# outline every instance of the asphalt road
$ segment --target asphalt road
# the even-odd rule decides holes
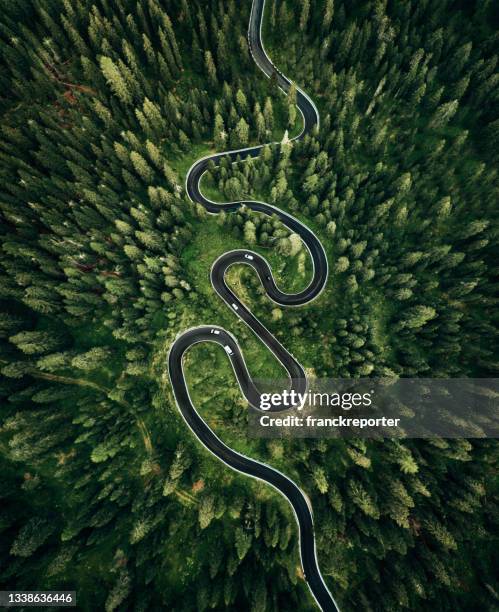
[[[305,579],[319,607],[326,612],[339,610],[321,575],[317,558],[312,509],[306,496],[294,482],[277,470],[234,451],[219,439],[197,412],[190,398],[183,370],[183,356],[191,346],[200,342],[215,342],[223,347],[230,361],[243,394],[253,409],[259,410],[259,392],[251,378],[236,339],[221,327],[202,326],[187,330],[177,337],[170,350],[168,361],[169,373],[176,401],[184,419],[198,440],[212,453],[231,468],[270,484],[286,497],[294,510],[300,533],[300,553]],[[307,288],[296,294],[283,293],[275,284],[269,264],[265,259],[253,251],[237,250],[227,252],[214,262],[211,273],[212,286],[228,306],[274,354],[288,372],[291,388],[302,394],[308,386],[304,368],[298,362],[235,295],[225,282],[226,271],[232,264],[241,263],[252,266],[256,271],[270,299],[282,306],[298,306],[308,303],[319,295],[326,283],[328,274],[327,260],[322,244],[312,231],[292,216],[276,207],[263,202],[245,201],[218,203],[211,201],[200,192],[199,182],[209,162],[219,163],[221,158],[228,156],[233,160],[258,156],[263,145],[245,149],[217,154],[198,160],[190,169],[186,179],[186,190],[192,200],[203,205],[208,212],[216,214],[223,210],[234,211],[243,206],[268,215],[277,215],[290,230],[300,235],[310,253],[313,264],[313,277]],[[265,0],[253,0],[248,35],[250,51],[259,68],[269,77],[275,72],[279,86],[286,94],[291,82],[275,68],[266,54],[261,39],[261,25]],[[301,139],[319,125],[319,114],[313,102],[304,92],[297,88],[297,105],[304,119],[304,127],[297,139]]]

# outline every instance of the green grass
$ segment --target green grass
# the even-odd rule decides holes
[[[171,160],[170,164],[173,170],[177,172],[181,181],[182,186],[184,185],[186,176],[188,171],[195,161],[207,155],[217,153],[213,147],[213,143],[209,142],[200,142],[202,143],[193,144],[188,153]]]
[[[190,281],[203,299],[203,307],[201,313],[195,315],[195,325],[221,325],[241,340],[241,345],[251,373],[255,376],[265,377],[284,376],[282,368],[267,349],[254,335],[229,309],[215,292],[210,281],[210,271],[213,263],[220,255],[232,249],[245,248],[244,243],[234,238],[223,228],[219,226],[214,218],[210,218],[200,223],[193,241],[184,251],[182,255],[182,261]]]
[[[299,258],[285,258],[272,249],[245,244],[243,240],[234,238],[225,227],[220,227],[215,216],[209,215],[203,220],[193,220],[195,239],[183,250],[182,259],[190,283],[205,300],[202,314],[195,314],[192,325],[210,324],[223,326],[237,337],[240,342],[252,375],[264,378],[281,378],[285,376],[285,371],[268,350],[232,313],[213,290],[210,281],[210,270],[213,263],[219,256],[228,250],[242,248],[251,248],[267,258],[277,282],[282,289],[289,292],[298,290],[307,284],[311,275],[310,261],[308,257],[305,263],[305,278],[297,272]],[[192,146],[188,153],[172,160],[170,165],[177,174],[182,185],[189,169],[196,160],[216,152],[211,142],[202,142]],[[275,124],[273,138],[280,141],[283,137],[287,120],[287,112],[283,97],[282,103],[275,104]],[[212,200],[222,202],[227,200],[210,181],[203,179],[202,186],[203,193]],[[298,112],[295,126],[290,132],[290,138],[302,130],[302,118]],[[164,315],[159,315],[157,325],[164,325]],[[226,370],[228,364],[219,363],[217,367]]]
[[[297,292],[305,288],[312,278],[312,264],[311,259],[305,248],[302,255],[299,254],[294,257],[283,257],[274,246],[267,247],[246,244],[235,248],[249,248],[259,253],[268,260],[277,283],[282,290],[288,292]],[[204,175],[201,180],[200,186],[203,193],[209,198],[214,201],[221,202],[228,201],[227,197],[221,194],[211,177]],[[269,194],[264,192],[256,191],[250,194],[241,194],[239,199],[252,199],[265,202],[269,200]],[[299,263],[304,264],[304,274],[299,272]],[[309,221],[302,216],[303,222],[309,226]],[[301,217],[293,212],[293,216]]]
[[[311,260],[306,250],[294,257],[283,257],[275,247],[264,247],[246,244],[244,239],[234,237],[226,226],[221,226],[216,216],[207,214],[205,218],[192,220],[194,238],[181,254],[181,262],[189,282],[201,297],[197,304],[189,307],[189,326],[214,325],[223,327],[237,338],[252,377],[280,379],[286,378],[286,372],[273,355],[221,300],[212,287],[210,280],[210,272],[213,262],[222,254],[232,249],[249,248],[259,253],[268,260],[277,283],[282,290],[288,292],[299,292],[310,282],[312,275]],[[227,444],[248,455],[264,459],[269,458],[268,441],[250,439],[241,435],[241,428],[246,429],[245,411],[247,407],[227,356],[220,346],[204,343],[192,347],[186,357],[185,371],[192,399],[204,417]],[[262,308],[260,304],[265,300],[257,300],[253,287],[241,280],[241,274],[248,266],[239,265],[232,267],[228,273],[228,282],[231,287],[251,310],[256,312],[266,326],[272,331],[273,323],[270,311],[276,306],[268,299],[268,308]],[[178,174],[182,184],[189,169],[197,159],[215,152],[211,142],[203,142],[193,146],[189,153],[171,162],[171,166]],[[284,134],[287,114],[284,96],[281,103],[274,105],[275,127],[272,137],[279,142]],[[205,176],[202,180],[201,189],[206,196],[217,203],[227,201],[212,180]],[[298,356],[299,339],[286,339],[282,342]],[[272,459],[275,466],[289,470],[289,459],[284,456]],[[302,130],[302,116],[298,112],[296,124],[289,134],[290,139]],[[177,317],[169,325],[178,326],[180,333],[185,327],[184,317]],[[269,194],[256,192],[251,196],[264,202],[269,200]],[[283,315],[280,325],[293,313],[293,309],[282,309]],[[303,273],[298,271],[300,258],[305,265]],[[233,418],[234,414],[244,415],[243,422]]]
[[[312,278],[312,268],[310,256],[305,250],[305,275],[298,274],[298,259],[300,255],[291,258],[282,256],[275,247],[261,247],[246,244],[241,240],[237,240],[222,229],[222,235],[217,232],[211,233],[206,226],[202,227],[200,239],[203,245],[196,257],[187,250],[187,258],[196,260],[195,267],[199,270],[203,268],[202,262],[198,260],[202,251],[208,243],[214,247],[218,240],[218,248],[214,248],[214,255],[218,256],[231,248],[250,248],[265,257],[270,265],[278,286],[285,292],[297,292],[305,288]],[[229,276],[236,284],[231,285],[241,299],[262,321],[271,331],[275,329],[270,312],[275,305],[268,299],[268,307],[263,306],[256,298],[253,288],[237,283],[236,266],[229,271]],[[331,275],[324,291],[314,302],[299,309],[301,314],[305,314],[308,309],[326,309],[328,315],[323,317],[319,330],[325,334],[330,333],[330,315],[332,310],[331,305],[341,302],[336,283]],[[316,352],[314,348],[297,337],[289,335],[284,338],[280,338],[287,348],[306,367],[311,367],[316,361]],[[327,245],[331,240],[323,236],[324,229],[303,214],[294,212],[292,214],[317,233],[326,248],[330,267],[332,263],[330,250]],[[227,201],[226,197],[222,195],[211,178],[205,175],[202,180],[201,187],[203,192],[214,201]],[[263,189],[250,194],[241,194],[241,200],[246,197],[264,201],[269,201],[269,194]],[[202,284],[211,292],[213,291],[209,282],[211,263],[205,267],[200,279],[196,282]],[[294,309],[282,309],[283,317],[281,324],[285,324],[286,318],[293,315]],[[211,262],[212,260],[206,253],[206,260]]]

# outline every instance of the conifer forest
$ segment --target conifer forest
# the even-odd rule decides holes
[[[278,287],[289,293],[302,291],[315,273],[303,241],[277,218],[244,207],[212,215],[186,195],[186,175],[196,160],[212,154],[268,143],[256,158],[210,163],[199,185],[212,201],[260,200],[285,210],[316,233],[326,252],[330,272],[324,292],[301,308],[286,308],[270,301],[253,267],[237,264],[227,270],[227,284],[308,372],[318,378],[499,378],[497,343],[498,317],[499,6],[491,0],[266,0],[261,33],[267,54],[293,85],[284,96],[274,74],[267,79],[253,60],[247,35],[253,0],[0,0],[0,591],[76,590],[78,611],[172,611],[312,612],[317,609],[300,564],[299,532],[291,506],[274,488],[230,469],[204,448],[184,423],[174,397],[167,367],[169,351],[179,333],[199,325],[221,326],[237,338],[252,377],[284,378],[283,369],[270,350],[226,307],[209,282],[214,260],[232,249],[250,249],[268,260]],[[318,561],[327,586],[343,612],[444,611],[499,611],[498,448],[496,439],[257,439],[246,436],[247,407],[223,347],[201,342],[187,352],[184,367],[192,401],[213,431],[232,449],[278,469],[299,485],[313,506]],[[296,141],[305,120],[296,107],[297,85],[312,98],[320,114],[320,126]]]

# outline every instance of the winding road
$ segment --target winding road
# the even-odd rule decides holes
[[[271,485],[287,498],[293,509],[299,527],[301,560],[305,579],[319,607],[326,612],[340,611],[322,576],[318,565],[312,509],[308,498],[294,482],[276,469],[236,452],[219,439],[195,409],[189,394],[183,370],[183,356],[190,347],[201,342],[215,342],[223,347],[230,361],[243,394],[252,407],[259,410],[259,392],[251,378],[236,339],[223,328],[210,326],[201,326],[187,330],[176,338],[170,350],[168,361],[169,374],[177,404],[184,419],[196,437],[208,450],[232,469],[261,480]],[[312,231],[294,217],[274,206],[259,201],[244,201],[217,203],[206,198],[200,191],[200,181],[211,160],[216,164],[225,156],[236,162],[237,157],[257,157],[264,145],[212,155],[196,161],[187,174],[186,189],[191,200],[204,206],[207,211],[215,214],[221,211],[235,211],[243,206],[270,216],[275,215],[293,232],[299,234],[311,255],[313,266],[313,277],[307,288],[296,294],[283,293],[276,285],[269,265],[263,257],[252,251],[236,250],[225,253],[214,262],[211,272],[212,287],[227,305],[256,335],[273,353],[288,372],[291,388],[302,394],[307,388],[306,374],[302,366],[278,341],[237,297],[228,286],[225,280],[227,269],[234,264],[247,264],[255,269],[270,299],[282,306],[297,306],[305,304],[316,298],[324,288],[328,275],[327,258],[321,243]],[[249,46],[253,59],[267,77],[276,74],[279,87],[287,94],[291,83],[272,63],[263,46],[261,32],[265,0],[253,0],[248,33]],[[319,125],[319,113],[312,100],[297,87],[297,105],[303,117],[303,130],[294,140],[302,139]]]

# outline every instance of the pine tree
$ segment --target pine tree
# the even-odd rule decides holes
[[[326,4],[324,13],[323,22],[323,31],[329,31],[334,14],[334,0],[326,0]]]
[[[244,237],[246,241],[250,244],[255,244],[256,242],[256,229],[255,224],[251,221],[249,220],[245,222],[244,229]]]
[[[435,112],[428,126],[433,129],[437,129],[443,127],[454,116],[457,111],[458,107],[458,100],[453,100],[453,101],[445,103],[439,106]]]
[[[271,99],[268,96],[265,101],[263,113],[265,121],[266,128],[268,133],[270,133],[273,131],[274,123],[273,107]]]
[[[119,69],[110,57],[103,56],[100,60],[100,64],[101,70],[112,90],[124,104],[132,104],[133,98],[128,85],[126,81],[123,77]]]
[[[211,52],[206,50],[205,55],[205,65],[210,82],[212,86],[216,86],[218,82],[216,69]]]
[[[130,152],[130,159],[132,163],[135,170],[143,180],[146,184],[153,182],[154,178],[154,172],[149,165],[142,155],[135,151]]]
[[[249,136],[249,127],[243,117],[238,122],[234,130],[231,135],[232,140],[234,148],[239,148],[244,147],[248,144]]]
[[[213,138],[216,149],[220,150],[224,148],[226,142],[227,136],[225,129],[224,123],[223,119],[221,115],[217,113],[215,116],[214,131]]]
[[[310,10],[310,0],[303,0],[302,4],[301,5],[301,9],[299,25],[301,31],[305,31],[306,30],[309,18]]]
[[[248,112],[248,104],[246,98],[246,97],[243,92],[239,89],[236,94],[236,105],[240,114],[244,116],[246,116]]]

